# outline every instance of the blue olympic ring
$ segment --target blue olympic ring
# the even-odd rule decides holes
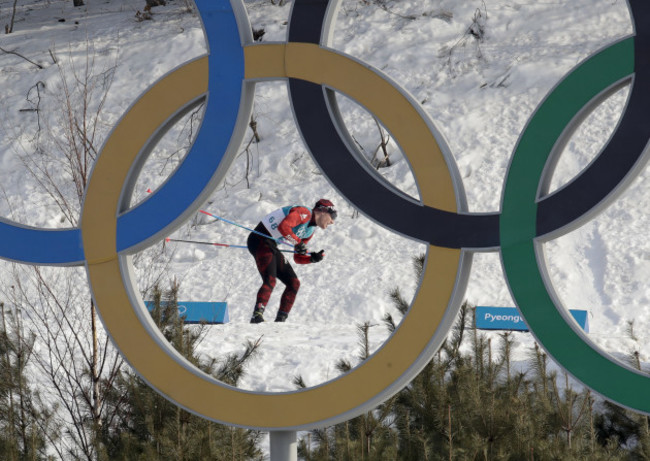
[[[227,151],[231,138],[237,138],[235,131],[238,117],[245,116],[245,107],[240,115],[240,102],[244,77],[244,59],[236,17],[229,2],[202,0],[196,0],[203,21],[209,49],[209,95],[202,127],[190,151],[180,166],[162,186],[137,206],[121,214],[118,219],[117,251],[138,251],[168,233],[174,222],[190,215],[200,203],[205,202],[206,195]],[[24,226],[6,219],[0,219],[0,258],[23,263],[46,265],[82,265],[85,259],[80,228],[62,229],[40,229]],[[182,109],[167,125],[173,124],[184,113]],[[134,165],[131,175],[136,175],[142,165]],[[155,134],[149,143],[152,148],[157,138]],[[125,190],[124,196],[130,198],[130,192]]]

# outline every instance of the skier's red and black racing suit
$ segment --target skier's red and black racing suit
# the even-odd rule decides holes
[[[289,313],[293,305],[300,286],[300,282],[292,267],[280,251],[274,239],[283,238],[289,243],[293,244],[306,243],[310,240],[316,227],[311,210],[303,206],[290,206],[276,210],[265,217],[255,228],[256,232],[269,236],[269,238],[251,232],[247,241],[247,247],[254,258],[259,272],[262,278],[262,284],[257,294],[256,307],[265,308],[278,279],[286,286],[281,298],[279,311],[285,314]],[[309,254],[301,255],[295,252],[294,261],[298,264],[307,264],[311,262]]]

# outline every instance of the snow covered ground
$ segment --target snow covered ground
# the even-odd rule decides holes
[[[260,280],[248,251],[168,243],[154,247],[170,259],[169,277],[181,281],[181,300],[229,302],[231,324],[210,327],[201,349],[207,357],[241,349],[243,341],[263,337],[259,356],[249,367],[240,387],[261,391],[292,391],[294,376],[301,375],[310,387],[337,377],[336,362],[343,358],[358,362],[356,325],[370,321],[372,349],[380,347],[389,335],[381,321],[385,313],[396,314],[387,293],[398,285],[409,299],[417,289],[411,260],[426,248],[360,217],[319,171],[304,147],[291,114],[285,82],[268,82],[257,86],[254,114],[262,141],[245,150],[252,132],[248,131],[238,158],[224,183],[216,190],[204,209],[252,228],[265,213],[288,204],[313,204],[320,196],[332,199],[339,209],[339,219],[329,230],[316,232],[311,250],[326,249],[326,259],[320,264],[295,267],[303,284],[287,324],[248,324]],[[342,0],[333,46],[382,70],[419,100],[447,140],[463,180],[471,212],[497,211],[507,167],[520,132],[544,96],[573,66],[600,48],[633,32],[626,2],[606,0],[560,0],[553,2],[490,0],[415,0],[386,1]],[[0,52],[0,174],[2,215],[28,225],[53,228],[74,226],[26,171],[20,157],[40,149],[54,149],[61,132],[62,78],[71,85],[89,62],[95,75],[105,75],[110,84],[97,133],[98,146],[127,107],[155,80],[176,66],[206,51],[198,17],[187,12],[186,1],[174,0],[153,9],[153,19],[141,21],[135,16],[145,2],[88,0],[84,8],[73,8],[70,0],[20,1],[12,34],[0,36],[0,47],[19,53],[42,66],[42,70],[17,55]],[[625,194],[600,216],[579,229],[546,245],[553,284],[566,308],[589,309],[590,339],[608,353],[621,356],[638,349],[644,362],[650,355],[650,288],[646,287],[650,269],[650,245],[645,237],[650,221],[647,211],[650,194],[646,167]],[[622,89],[586,120],[565,148],[553,181],[553,189],[567,182],[586,166],[607,140],[625,104],[628,89]],[[181,160],[196,125],[189,116],[164,138],[144,168],[135,191],[135,201],[160,184]],[[476,254],[465,299],[475,305],[513,306],[497,252]],[[245,1],[254,29],[265,29],[264,42],[285,40],[291,2],[279,7],[268,0]],[[175,233],[174,237],[244,245],[248,232],[201,215]],[[353,102],[340,98],[349,129],[366,152],[373,152],[381,140],[374,120]],[[393,142],[390,147],[392,166],[380,172],[396,186],[415,197],[418,193],[406,160]],[[532,342],[529,334],[519,334],[514,358],[523,362]],[[12,1],[0,0],[0,25],[9,24]],[[282,286],[272,296],[266,318],[274,319]],[[474,24],[484,27],[485,36],[480,42],[466,32]],[[144,287],[152,272],[150,264],[137,268]],[[636,341],[627,333],[632,320]],[[64,71],[52,61],[55,55]]]

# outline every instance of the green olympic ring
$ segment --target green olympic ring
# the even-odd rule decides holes
[[[538,212],[537,198],[539,183],[536,179],[550,176],[550,171],[544,171],[550,156],[559,149],[554,147],[564,130],[587,104],[596,99],[604,88],[618,88],[617,83],[631,74],[630,63],[634,61],[632,40],[627,39],[609,47],[586,61],[569,75],[554,89],[535,113],[521,137],[511,162],[505,185],[501,218],[501,252],[504,269],[514,298],[529,327],[541,344],[563,368],[596,392],[627,407],[650,413],[650,402],[645,393],[650,385],[650,377],[621,363],[617,363],[589,345],[587,339],[559,302],[553,291],[545,264],[542,245],[546,239],[537,238],[536,220]],[[635,168],[640,168],[643,163],[639,162]]]

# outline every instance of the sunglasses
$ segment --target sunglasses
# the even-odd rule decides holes
[[[329,213],[332,219],[332,220],[336,220],[337,216],[337,211],[333,208],[335,207],[319,206],[319,207],[315,209],[319,211],[324,211]]]

